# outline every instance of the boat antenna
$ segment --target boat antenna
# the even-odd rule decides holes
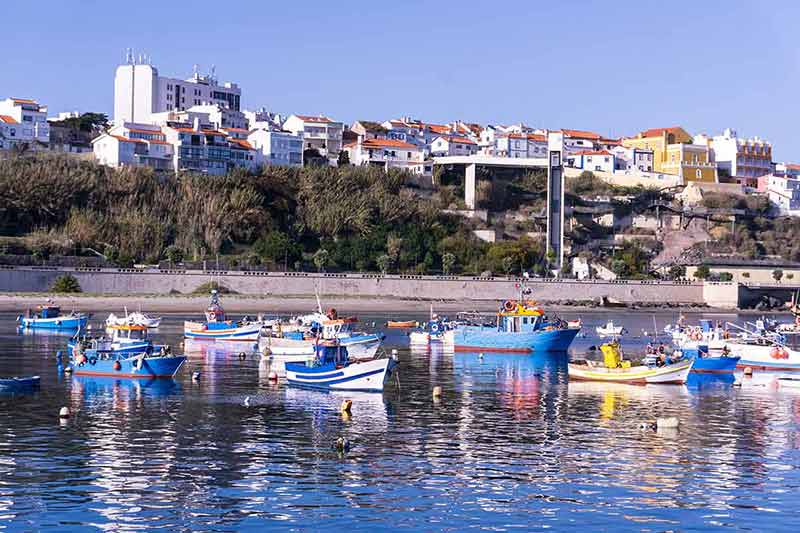
[[[653,316],[653,323],[654,327],[653,334],[653,342],[655,343],[657,340],[658,331],[656,321],[656,317],[654,313]]]
[[[319,313],[320,314],[324,314],[322,309],[320,297],[319,292],[319,288],[317,284],[315,284],[315,295],[317,303],[317,309]]]

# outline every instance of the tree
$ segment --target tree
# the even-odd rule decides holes
[[[164,254],[165,257],[170,263],[172,265],[180,263],[184,260],[184,255],[183,250],[178,247],[174,245],[170,245],[165,249]]]
[[[703,280],[707,279],[710,275],[710,268],[706,265],[703,264],[698,266],[695,271],[694,276],[697,280]]]
[[[69,274],[65,274],[55,279],[50,289],[52,292],[61,293],[78,293],[82,292],[81,288],[77,279],[73,276]]]
[[[503,269],[507,276],[510,275],[514,268],[515,264],[514,257],[512,256],[508,256],[503,258],[502,263]]]
[[[456,258],[454,254],[448,252],[442,255],[442,265],[443,271],[445,275],[449,275],[451,273],[456,262]]]
[[[724,282],[729,282],[733,280],[733,276],[732,273],[728,272],[721,272],[719,275],[719,281]]]
[[[379,256],[376,260],[376,265],[377,263],[379,269],[382,274],[386,274],[393,264],[393,260],[388,254],[384,254]]]
[[[668,277],[673,280],[684,278],[686,275],[686,270],[685,266],[679,265],[673,265],[668,272]]]
[[[338,155],[337,162],[337,166],[345,166],[350,165],[350,161],[349,152],[346,150],[341,150]]]
[[[313,261],[319,272],[323,271],[329,259],[330,254],[325,248],[319,248],[313,256]]]
[[[772,276],[775,280],[776,282],[780,282],[783,276],[783,271],[779,269],[777,269],[772,272]]]
[[[253,245],[253,251],[260,256],[264,260],[286,265],[292,264],[302,256],[302,250],[300,245],[292,240],[286,233],[279,231],[272,231],[259,238]]]

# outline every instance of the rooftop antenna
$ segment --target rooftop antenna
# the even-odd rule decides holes
[[[195,79],[198,78],[198,71],[199,65],[195,63],[193,66],[193,75]]]
[[[215,72],[216,69],[215,65],[212,65],[211,67],[211,71],[210,76],[212,80],[214,80],[216,79]]]

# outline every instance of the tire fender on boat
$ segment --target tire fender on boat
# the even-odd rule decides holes
[[[89,357],[89,362],[91,365],[95,365],[97,362],[97,357],[91,357],[90,359]]]

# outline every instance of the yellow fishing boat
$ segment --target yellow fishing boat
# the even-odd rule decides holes
[[[618,342],[613,342],[600,346],[605,358],[602,362],[584,360],[568,364],[568,373],[570,380],[581,380],[617,383],[640,384],[681,384],[685,383],[692,367],[693,359],[683,360],[673,364],[652,367],[643,365],[637,366],[631,366],[630,361],[624,360]]]

